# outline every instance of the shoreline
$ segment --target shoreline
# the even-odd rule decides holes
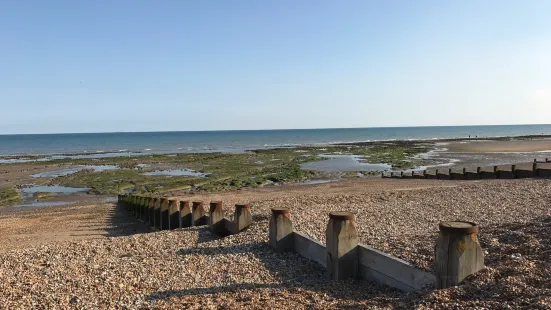
[[[48,161],[62,159],[82,159],[80,158],[70,158],[77,156],[89,156],[91,160],[97,156],[102,156],[98,158],[125,157],[155,155],[201,154],[209,154],[220,153],[224,154],[243,153],[255,151],[282,149],[312,148],[334,146],[369,146],[379,144],[393,143],[399,145],[406,145],[432,143],[433,144],[441,143],[464,142],[513,141],[532,141],[536,140],[540,141],[549,139],[551,145],[551,135],[519,135],[517,136],[503,136],[481,137],[472,138],[466,137],[444,138],[416,139],[390,139],[355,141],[335,141],[323,143],[287,144],[263,146],[239,147],[235,148],[231,147],[205,149],[201,151],[197,149],[189,151],[184,151],[180,148],[175,151],[162,151],[156,152],[151,149],[136,150],[126,149],[122,150],[92,151],[61,153],[51,153],[35,154],[29,153],[7,154],[0,154],[0,160],[10,160],[27,159],[30,161],[36,161],[50,157],[61,157],[57,158],[48,159]],[[101,155],[114,155],[104,157]],[[549,150],[551,153],[551,146]]]

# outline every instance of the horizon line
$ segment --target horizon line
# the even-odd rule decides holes
[[[258,131],[272,131],[311,130],[360,129],[371,129],[394,128],[428,128],[451,127],[487,127],[510,126],[540,126],[551,125],[551,124],[541,123],[534,124],[497,124],[483,125],[479,124],[475,125],[434,125],[424,126],[420,125],[410,126],[387,126],[365,127],[341,127],[297,128],[262,129],[248,129],[206,130],[165,130],[143,131],[116,131],[94,132],[58,132],[36,133],[16,133],[8,134],[0,133],[0,136],[25,135],[51,135],[74,134],[102,134],[125,133],[167,133],[190,132],[235,132]]]

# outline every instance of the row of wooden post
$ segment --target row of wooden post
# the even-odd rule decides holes
[[[551,177],[551,169],[540,169],[537,162],[532,163],[532,170],[518,170],[516,165],[511,165],[511,170],[500,170],[498,166],[493,166],[493,172],[483,171],[481,167],[477,167],[476,173],[472,172],[467,172],[467,168],[463,168],[461,173],[454,173],[452,169],[448,169],[448,174],[441,174],[440,170],[436,169],[434,174],[430,174],[424,169],[421,174],[417,174],[413,170],[410,175],[402,171],[399,173],[390,172],[389,177],[383,172],[381,175],[382,178],[398,178],[443,179],[455,180],[490,179],[494,178],[498,179],[502,178],[507,179],[540,177]]]
[[[183,200],[177,198],[159,197],[149,197],[134,195],[119,195],[118,200],[119,204],[125,207],[135,215],[139,219],[160,230],[164,230],[182,228],[195,226],[208,225],[210,230],[218,234],[226,235],[238,233],[252,224],[252,216],[249,204],[239,204],[235,205],[234,220],[225,219],[222,202],[218,201],[210,203],[208,212],[204,209],[203,202]]]
[[[443,288],[458,285],[468,276],[484,268],[484,254],[478,241],[478,227],[475,223],[460,221],[440,222],[439,236],[436,242],[435,253],[436,288]],[[326,251],[325,264],[330,279],[337,280],[358,277],[358,238],[354,215],[349,212],[330,212],[326,233]],[[293,225],[290,215],[290,210],[285,208],[273,208],[269,226],[269,243],[277,251],[293,251]]]

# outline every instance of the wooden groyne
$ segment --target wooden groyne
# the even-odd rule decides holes
[[[433,179],[456,180],[470,180],[493,179],[510,179],[533,178],[551,178],[551,167],[547,168],[543,168],[538,164],[549,164],[551,161],[546,158],[545,161],[540,161],[534,160],[531,170],[525,169],[518,169],[516,164],[511,165],[509,169],[504,169],[494,165],[489,172],[487,167],[486,169],[479,167],[474,171],[470,171],[466,168],[435,169],[434,173],[430,173],[426,170],[420,171],[402,172],[383,172],[381,175],[382,178],[419,179]]]
[[[441,222],[439,228],[440,232],[435,244],[435,275],[419,269],[405,261],[366,245],[359,244],[354,214],[347,212],[330,212],[326,231],[326,244],[317,241],[298,231],[294,231],[290,210],[286,208],[273,208],[267,233],[270,246],[277,252],[292,251],[305,258],[314,261],[327,270],[328,279],[333,280],[355,279],[371,281],[407,292],[418,291],[427,288],[444,288],[460,284],[466,277],[484,268],[484,254],[478,241],[478,226],[474,223],[461,221]],[[162,230],[208,225],[209,230],[218,235],[223,236],[240,233],[253,223],[250,204],[236,204],[233,220],[225,218],[221,201],[210,202],[208,212],[204,208],[202,202],[163,197],[148,197],[133,195],[118,195],[118,203],[138,218]]]

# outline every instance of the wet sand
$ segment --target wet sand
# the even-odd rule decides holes
[[[523,140],[501,141],[472,141],[452,142],[444,146],[451,152],[463,152],[478,153],[501,152],[538,152],[549,151],[549,157],[551,157],[551,139],[542,139],[538,140]]]

